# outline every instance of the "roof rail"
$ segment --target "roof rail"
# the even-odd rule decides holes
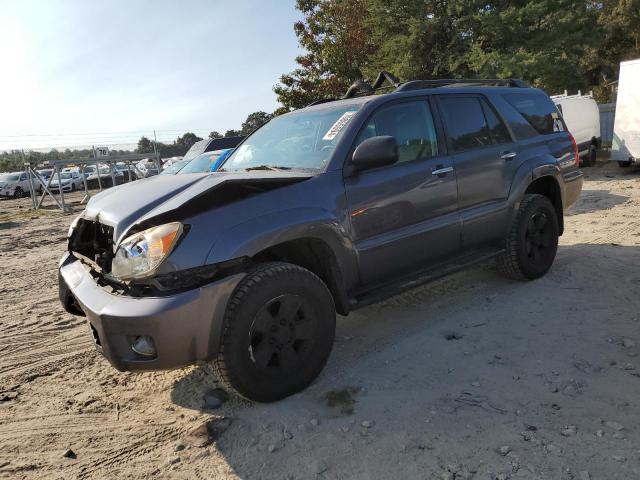
[[[306,107],[308,107],[316,105],[334,101],[338,99],[332,98],[324,98],[312,102],[305,106]]]
[[[502,86],[518,88],[527,88],[531,86],[528,83],[519,79],[439,79],[435,80],[415,80],[404,83],[396,88],[395,92],[407,91],[420,89],[455,86]]]

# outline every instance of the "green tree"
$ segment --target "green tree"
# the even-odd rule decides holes
[[[153,152],[153,144],[150,139],[144,136],[139,139],[136,150],[137,153],[146,153]],[[67,152],[65,152],[66,156]],[[70,151],[69,154],[71,153]]]
[[[218,139],[223,137],[224,136],[217,131],[213,131],[209,133],[208,138],[213,139]]]
[[[240,136],[242,135],[242,131],[241,130],[237,130],[231,129],[226,131],[224,137],[229,137]]]
[[[176,139],[175,143],[176,145],[185,149],[185,152],[195,143],[203,139],[191,132],[187,132],[181,136]]]
[[[306,51],[295,59],[299,67],[287,74],[283,74],[274,89],[279,101],[286,109],[299,108],[319,99],[341,97],[354,80],[362,78],[361,70],[373,50],[365,20],[369,0],[297,0],[296,7],[303,15],[303,20],[295,23],[294,28],[300,46]]]
[[[252,113],[248,115],[246,120],[242,123],[241,128],[241,134],[246,136],[270,120],[273,116],[263,111],[258,111]]]
[[[589,83],[592,65],[584,64],[583,60],[589,49],[596,41],[598,10],[588,2],[577,2],[570,0],[521,0],[513,2],[454,1],[444,2],[436,0],[370,0],[370,13],[367,22],[372,33],[372,41],[379,48],[371,57],[367,73],[388,68],[402,79],[455,78],[521,78],[553,92],[569,89],[585,88]]]

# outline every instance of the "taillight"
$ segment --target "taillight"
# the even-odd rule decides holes
[[[579,152],[577,144],[572,134],[570,132],[569,134],[573,147],[575,159],[575,165],[579,168],[580,164]]]

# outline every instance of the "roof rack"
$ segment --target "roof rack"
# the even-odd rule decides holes
[[[374,94],[377,90],[394,88],[393,92],[399,92],[431,88],[448,87],[453,87],[494,86],[500,86],[516,88],[528,88],[531,86],[526,82],[519,79],[446,79],[424,80],[415,80],[402,83],[395,76],[390,73],[382,70],[378,75],[375,81],[371,84],[365,80],[359,79],[355,81],[341,98],[346,99]],[[311,106],[334,101],[338,99],[332,98],[325,98],[313,102],[306,106]],[[386,81],[389,85],[383,86]]]
[[[382,86],[386,80],[392,87],[398,88],[402,85],[395,76],[390,73],[385,71],[381,71],[372,85],[366,81],[361,79],[356,80],[349,88],[342,99],[346,99],[358,96],[368,95],[373,93],[380,88],[391,88]]]
[[[415,80],[404,83],[396,88],[395,92],[407,91],[430,88],[461,86],[501,86],[517,88],[529,88],[529,84],[523,80],[517,79],[439,79],[435,80]]]

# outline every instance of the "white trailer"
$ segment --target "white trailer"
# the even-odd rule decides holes
[[[640,164],[640,59],[620,63],[620,69],[612,145],[612,152],[611,159],[618,162],[621,167],[626,167],[632,164]]]

